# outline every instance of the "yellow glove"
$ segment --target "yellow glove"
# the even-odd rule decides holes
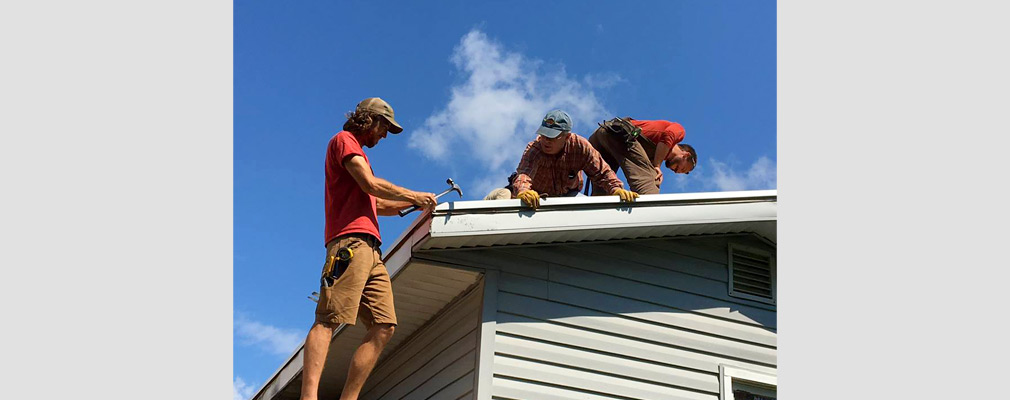
[[[539,196],[537,192],[533,190],[527,190],[520,192],[516,197],[532,208],[536,210],[539,206]]]
[[[618,188],[611,194],[616,195],[620,197],[622,202],[633,202],[640,194],[624,189]]]

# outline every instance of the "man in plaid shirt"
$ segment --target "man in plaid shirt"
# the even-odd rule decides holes
[[[613,195],[618,195],[624,202],[632,202],[639,194],[624,189],[622,184],[613,171],[603,160],[600,154],[586,139],[571,132],[572,122],[568,114],[561,110],[553,110],[545,116],[539,129],[537,139],[529,143],[517,168],[517,175],[512,183],[512,194],[534,209],[539,206],[539,198],[541,194],[552,196],[573,196],[581,190],[583,181],[580,171],[585,172],[588,178],[598,187]]]

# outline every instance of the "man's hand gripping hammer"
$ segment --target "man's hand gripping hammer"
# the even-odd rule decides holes
[[[436,199],[452,191],[457,192],[462,199],[462,195],[461,188],[457,184],[456,185],[450,177],[446,182],[450,187],[450,188],[440,193],[435,196]],[[415,205],[398,212],[398,214],[402,217],[422,207]]]

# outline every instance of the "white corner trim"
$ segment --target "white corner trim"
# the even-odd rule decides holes
[[[496,331],[496,321],[499,271],[490,270],[485,272],[483,279],[483,294],[480,327],[480,335],[478,345],[476,372],[474,379],[474,386],[475,400],[490,400],[492,395],[494,356],[494,347]]]

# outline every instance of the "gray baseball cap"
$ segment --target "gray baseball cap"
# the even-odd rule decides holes
[[[570,132],[572,129],[572,121],[569,115],[565,112],[559,109],[550,111],[546,114],[541,124],[541,127],[537,130],[537,134],[550,138],[555,138],[565,132]]]

